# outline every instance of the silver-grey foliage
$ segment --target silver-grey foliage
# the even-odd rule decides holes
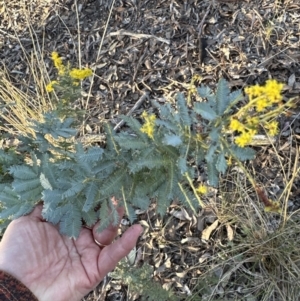
[[[209,185],[218,186],[219,174],[227,171],[227,157],[234,156],[240,160],[252,159],[255,153],[251,148],[238,148],[226,135],[223,130],[228,124],[228,116],[241,94],[236,92],[230,93],[226,80],[221,80],[218,85],[216,95],[207,87],[198,88],[199,95],[203,98],[203,102],[195,102],[192,108],[188,107],[183,94],[178,94],[175,105],[167,104],[161,105],[154,101],[153,106],[157,112],[154,135],[154,140],[141,131],[142,124],[137,118],[122,116],[128,128],[116,133],[109,124],[105,124],[106,142],[105,147],[94,146],[86,147],[79,143],[73,144],[70,139],[78,134],[72,118],[63,119],[55,112],[45,113],[43,122],[34,122],[32,127],[36,134],[28,137],[19,137],[23,142],[15,152],[0,152],[2,167],[0,201],[3,208],[0,214],[0,219],[14,219],[31,211],[38,202],[43,201],[43,218],[54,224],[59,224],[60,232],[77,239],[83,222],[88,225],[92,225],[100,218],[99,232],[112,223],[116,225],[119,221],[119,216],[111,199],[112,195],[119,200],[119,206],[123,206],[130,220],[135,221],[135,208],[147,209],[151,201],[156,200],[158,214],[164,214],[172,200],[178,200],[195,208],[200,206],[190,187],[186,177],[194,179],[199,163],[206,167]],[[5,156],[10,166],[5,165]],[[10,171],[7,178],[2,175]],[[196,128],[200,122],[201,130]]]

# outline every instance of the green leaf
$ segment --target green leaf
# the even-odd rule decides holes
[[[15,178],[22,180],[26,180],[35,179],[37,178],[37,174],[36,173],[33,169],[32,167],[24,165],[20,166],[13,166],[9,168],[10,172],[14,177]]]
[[[252,148],[248,147],[246,147],[242,148],[236,145],[233,145],[231,149],[235,157],[242,161],[249,160],[251,160],[255,158],[256,152]]]
[[[38,178],[34,178],[36,179],[26,180],[15,180],[12,184],[13,187],[15,191],[19,193],[22,192],[31,190],[37,188],[41,187],[40,179]]]
[[[211,107],[208,103],[202,102],[198,102],[194,104],[194,108],[195,112],[199,114],[205,119],[211,121],[217,118],[218,116],[214,110]]]
[[[95,203],[95,200],[98,195],[99,187],[94,183],[96,182],[90,182],[86,188],[85,187],[85,191],[86,201],[85,202],[82,210],[85,212],[88,212],[92,207]]]
[[[230,92],[227,81],[225,79],[221,78],[218,83],[216,94],[216,105],[217,113],[219,116],[223,114],[227,108],[229,104],[229,94]]]
[[[243,99],[243,95],[241,90],[237,90],[232,92],[229,94],[229,104],[233,103],[233,102],[237,103],[241,100]]]
[[[227,162],[223,153],[220,153],[217,159],[216,166],[217,170],[222,173],[225,174],[225,173],[227,169]]]
[[[139,139],[138,138],[127,133],[120,133],[119,135],[115,137],[115,139],[122,149],[128,149],[128,150],[132,149],[136,150],[143,149],[147,147],[148,147],[149,143],[146,142]]]
[[[99,218],[100,222],[98,227],[97,228],[97,232],[99,233],[103,231],[105,229],[111,224],[112,220],[112,218],[109,205],[108,204],[108,200],[106,200],[101,203],[101,206],[99,210]]]
[[[67,203],[66,208],[66,213],[63,217],[60,223],[60,232],[70,238],[74,238],[74,239],[78,238],[82,226],[81,217],[81,213],[78,207],[74,204]]]
[[[183,126],[191,127],[191,120],[186,103],[184,96],[182,93],[178,93],[176,97],[177,103],[177,107],[180,119],[181,119]]]
[[[172,135],[166,134],[165,133],[164,138],[163,142],[167,145],[170,145],[175,147],[181,145],[182,143],[182,141],[180,137],[176,135]]]
[[[128,166],[131,173],[135,173],[145,168],[152,169],[161,167],[165,165],[166,163],[166,162],[163,157],[161,157],[163,158],[151,156],[153,157],[143,158],[141,158],[140,161],[134,162],[135,161],[130,162],[129,166]]]
[[[150,204],[150,201],[149,197],[142,197],[139,195],[138,195],[134,197],[131,202],[133,202],[131,203],[142,210],[146,210],[148,209]]]
[[[219,173],[216,167],[216,161],[214,157],[214,160],[212,162],[208,162],[207,164],[208,176],[209,185],[214,186],[212,187],[217,187],[217,186],[219,182]]]
[[[82,217],[85,222],[87,226],[92,227],[97,222],[98,218],[97,214],[94,209],[92,209],[86,212],[84,211],[81,212]]]
[[[187,158],[181,157],[178,160],[177,165],[180,170],[180,171],[182,175],[186,173],[188,169],[186,159]]]
[[[218,145],[216,144],[211,144],[207,151],[207,153],[205,157],[206,161],[208,162],[212,162],[214,159],[215,152],[217,151],[218,147]]]
[[[205,98],[207,98],[213,95],[211,89],[207,86],[205,86],[201,85],[201,86],[197,88],[197,91],[200,97]]]
[[[85,185],[83,183],[79,182],[74,182],[71,187],[64,192],[62,196],[64,198],[68,198],[74,196],[80,192],[81,192]]]
[[[221,127],[216,127],[212,128],[209,134],[209,136],[212,142],[220,143],[219,142],[219,140],[221,135],[220,131],[221,133]]]
[[[10,188],[11,187],[5,185],[1,185],[0,188],[0,202],[2,203],[2,207],[3,207],[0,214],[0,219],[8,218],[13,219],[15,219],[23,215],[27,214],[33,210],[35,204],[36,203],[25,200],[24,202],[20,202],[20,200],[16,192]]]
[[[54,210],[56,206],[60,203],[62,199],[62,195],[63,191],[55,189],[53,190],[44,190],[42,193],[42,198],[44,202],[43,209],[44,207],[43,211],[52,210]]]
[[[82,154],[79,156],[79,160],[83,161],[84,162],[93,162],[97,161],[101,159],[104,151],[102,148],[98,147],[90,147],[87,152]]]

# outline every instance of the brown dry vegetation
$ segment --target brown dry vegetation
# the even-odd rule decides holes
[[[81,137],[97,143],[101,138],[101,122],[108,120],[119,127],[120,113],[138,116],[144,110],[152,110],[150,100],[155,99],[162,103],[169,101],[180,91],[187,93],[187,87],[193,75],[198,74],[202,76],[202,83],[214,88],[220,77],[225,77],[233,90],[274,78],[285,83],[284,100],[299,96],[300,84],[300,36],[300,6],[298,0],[257,0],[253,1],[199,0],[115,0],[72,0],[1,0],[0,5],[0,73],[7,81],[6,86],[16,90],[15,98],[26,99],[37,113],[50,105],[44,87],[56,74],[50,59],[51,51],[57,51],[66,60],[74,65],[91,67],[94,72],[93,79],[83,83],[84,94],[77,104],[87,110],[86,120],[82,127]],[[153,278],[164,287],[173,289],[184,300],[235,300],[260,301],[300,300],[299,210],[300,206],[299,150],[300,128],[300,108],[295,108],[288,116],[280,117],[281,130],[275,142],[269,145],[257,147],[258,154],[255,160],[245,165],[246,171],[235,165],[221,180],[219,188],[210,190],[205,201],[211,205],[195,216],[187,209],[174,202],[164,217],[156,216],[155,205],[146,212],[138,213],[139,219],[146,229],[137,245],[136,266],[147,263],[154,267]],[[142,300],[135,294],[119,280],[108,277],[84,300]],[[278,215],[264,212],[263,205],[247,178],[247,172],[270,198],[281,202],[284,214]],[[17,121],[4,121],[4,127],[20,130],[16,125]],[[33,113],[24,109],[19,123]],[[13,116],[19,112],[6,112],[2,117]],[[0,93],[1,101],[7,96],[2,89]],[[200,171],[198,179],[206,180]],[[127,227],[124,219],[121,232]]]

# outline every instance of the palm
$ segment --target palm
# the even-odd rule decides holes
[[[40,215],[41,208],[36,208],[32,214],[14,221],[8,228],[1,242],[0,247],[0,268],[10,273],[21,281],[36,295],[39,300],[79,300],[99,283],[110,270],[114,268],[118,261],[127,254],[134,245],[141,230],[140,226],[135,226],[119,240],[115,243],[102,249],[95,243],[94,238],[96,235],[98,241],[106,245],[110,244],[116,235],[117,228],[111,227],[99,234],[89,229],[83,228],[78,239],[73,240],[59,234],[56,227],[48,223],[41,220]]]

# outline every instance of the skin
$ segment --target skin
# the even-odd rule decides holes
[[[19,280],[29,288],[40,301],[73,301],[80,300],[98,285],[106,275],[109,272],[116,266],[119,261],[129,253],[136,244],[138,238],[142,231],[141,225],[134,225],[127,230],[122,236],[113,243],[118,231],[118,227],[111,226],[100,233],[96,233],[97,223],[92,229],[82,228],[79,237],[75,240],[64,236],[60,234],[57,227],[43,220],[41,214],[42,206],[38,205],[31,214],[22,217],[11,222],[6,231],[0,244],[0,269],[7,272]],[[101,244],[109,246],[101,247],[96,244],[94,238]],[[123,214],[122,208],[117,210],[121,218]]]

